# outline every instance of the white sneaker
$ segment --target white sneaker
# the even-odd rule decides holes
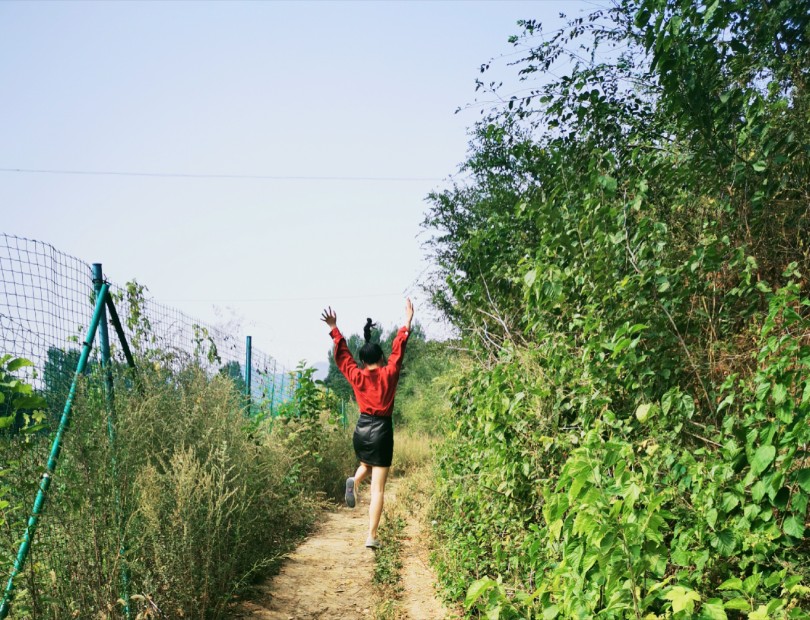
[[[353,508],[355,507],[354,480],[354,477],[348,477],[346,481],[345,500],[348,507]]]
[[[382,546],[379,540],[375,538],[373,538],[369,536],[366,541],[365,546],[365,547],[374,549],[378,549]]]

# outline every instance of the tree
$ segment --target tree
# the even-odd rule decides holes
[[[794,460],[810,439],[808,273],[810,269],[810,123],[810,11],[799,0],[620,0],[553,33],[530,19],[512,42],[526,52],[512,65],[527,85],[527,95],[504,96],[474,129],[463,183],[432,195],[426,220],[437,276],[426,285],[480,361],[453,389],[453,428],[439,461],[438,527],[447,582],[460,596],[475,579],[467,600],[509,617],[674,617],[723,617],[744,590],[750,616],[788,617],[790,603],[765,584],[807,580],[805,523],[810,497],[806,459]],[[501,584],[523,583],[528,595],[509,600]]]

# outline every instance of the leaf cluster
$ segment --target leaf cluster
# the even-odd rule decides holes
[[[514,65],[527,83],[567,62],[565,73],[490,111],[473,130],[469,157],[462,167],[470,180],[432,196],[425,222],[438,277],[426,286],[477,354],[479,365],[456,384],[453,400],[455,425],[441,457],[435,515],[442,544],[435,556],[449,593],[492,617],[721,618],[808,617],[807,544],[810,326],[807,275],[810,271],[810,164],[807,84],[810,18],[803,2],[626,0],[546,34],[539,23],[527,21],[515,44],[530,50]]]

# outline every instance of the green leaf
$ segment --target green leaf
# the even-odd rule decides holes
[[[737,545],[737,540],[732,530],[728,529],[724,529],[716,534],[713,538],[714,540],[714,545],[718,551],[720,553],[725,556],[729,556],[733,554]]]
[[[671,409],[673,402],[672,398],[672,394],[669,390],[668,392],[664,394],[661,400],[661,406],[663,414],[667,415]]]
[[[765,495],[767,491],[767,486],[761,479],[752,486],[751,491],[752,499],[756,502],[760,502]]]
[[[761,578],[761,573],[754,573],[745,579],[743,583],[743,589],[749,596],[753,594],[759,585]]]
[[[804,538],[804,527],[803,520],[793,514],[784,520],[783,527],[783,531],[789,535],[798,538]]]
[[[723,510],[727,513],[729,513],[736,508],[739,504],[739,499],[732,493],[728,492],[723,494],[721,502],[721,506]]]
[[[8,372],[14,372],[21,368],[34,366],[34,363],[29,360],[22,358],[17,358],[12,360],[8,363],[7,368]]]
[[[501,616],[502,606],[500,603],[495,606],[488,609],[487,612],[487,620],[500,620]]]
[[[727,620],[728,617],[724,610],[722,601],[718,599],[713,599],[712,602],[707,602],[702,605],[700,618],[703,618],[709,620]]]
[[[651,403],[641,404],[635,411],[635,416],[641,423],[645,423],[648,419],[653,406]]]
[[[770,445],[764,445],[758,449],[750,460],[751,469],[752,475],[760,475],[773,461],[776,454],[776,450],[774,446]]]
[[[767,607],[763,605],[760,605],[757,610],[751,611],[748,615],[749,620],[769,620],[769,615],[767,611]]]
[[[607,193],[614,194],[617,188],[617,183],[616,179],[608,175],[599,175],[598,180],[599,184],[605,189]]]
[[[728,601],[724,604],[724,608],[733,610],[746,611],[750,609],[750,604],[746,599],[742,598],[735,598]]]
[[[716,589],[721,590],[737,590],[742,591],[743,583],[741,579],[735,577],[726,580]]]
[[[773,386],[772,393],[774,403],[778,405],[783,403],[786,399],[787,395],[787,389],[784,385],[780,384],[776,384]]]
[[[16,416],[12,415],[10,416],[4,416],[0,417],[0,430],[10,427],[14,422]]]
[[[810,494],[810,468],[805,468],[797,471],[797,482],[800,488],[807,493]]]
[[[672,609],[673,613],[677,613],[681,611],[693,612],[695,602],[699,602],[701,598],[699,594],[693,590],[679,586],[674,586],[664,597],[672,602]]]
[[[486,592],[497,585],[496,581],[488,577],[485,577],[472,583],[468,589],[465,601],[465,606],[470,607]]]
[[[767,167],[767,165],[765,161],[761,160],[756,162],[752,166],[755,171],[759,172],[763,172]]]
[[[23,396],[18,398],[13,401],[13,407],[16,409],[41,409],[46,407],[47,403],[43,397],[36,395],[29,395],[27,396]]]

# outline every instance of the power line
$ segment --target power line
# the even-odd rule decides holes
[[[31,174],[52,174],[98,176],[154,177],[161,178],[213,179],[287,180],[294,181],[300,180],[313,181],[360,181],[367,182],[371,181],[388,182],[423,182],[427,181],[436,182],[445,180],[437,177],[384,177],[362,176],[316,176],[294,175],[260,175],[238,174],[206,174],[184,173],[139,172],[117,171],[99,171],[52,169],[12,168],[0,168],[0,172]]]
[[[308,301],[339,300],[345,300],[402,296],[404,293],[384,293],[382,294],[354,295],[350,296],[337,296],[323,295],[315,297],[268,298],[221,299],[161,299],[161,302],[172,303],[177,303],[181,302],[188,303],[254,303],[277,302]]]

